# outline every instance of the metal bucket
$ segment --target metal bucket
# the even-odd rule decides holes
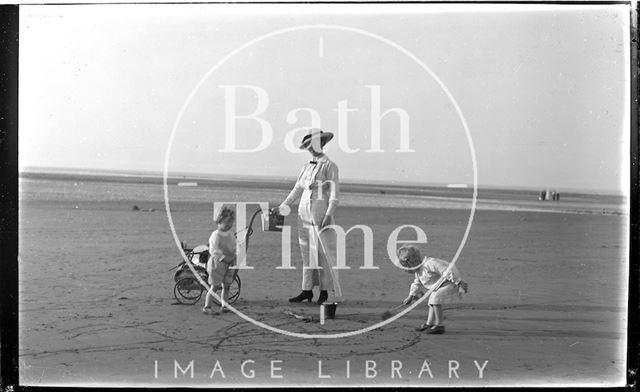
[[[321,305],[324,309],[323,311],[326,319],[335,319],[336,312],[338,303],[334,302],[335,303],[324,303]]]

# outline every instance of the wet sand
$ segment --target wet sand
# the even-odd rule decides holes
[[[202,300],[194,306],[176,305],[172,267],[181,261],[165,215],[161,185],[49,180],[21,181],[20,228],[20,382],[29,385],[245,385],[450,385],[622,385],[625,377],[627,249],[626,234],[628,217],[622,207],[597,201],[563,201],[563,205],[505,198],[494,207],[480,194],[472,229],[457,264],[471,288],[462,302],[445,309],[446,335],[427,335],[413,330],[425,320],[426,311],[419,307],[390,324],[370,332],[340,339],[305,339],[275,334],[232,314],[209,316],[201,314]],[[337,219],[345,227],[366,223],[373,229],[375,270],[362,270],[363,242],[360,233],[351,233],[347,245],[347,270],[340,271],[345,301],[339,305],[336,320],[306,323],[285,314],[285,309],[318,318],[318,307],[310,304],[290,304],[285,300],[299,292],[300,272],[298,250],[293,241],[292,258],[296,270],[275,270],[280,263],[280,233],[262,232],[256,223],[247,261],[255,269],[241,272],[243,287],[236,308],[247,316],[286,331],[315,334],[344,332],[365,328],[379,322],[381,312],[398,304],[406,296],[413,277],[395,268],[386,255],[386,241],[391,231],[402,224],[416,224],[428,234],[430,244],[422,247],[427,254],[450,260],[457,249],[469,219],[470,199],[444,200],[415,196],[355,194],[345,194]],[[211,232],[212,200],[281,201],[286,190],[221,186],[213,188],[170,188],[172,216],[180,239],[191,245],[205,244]],[[193,361],[194,375],[174,375],[176,361],[184,369]],[[486,363],[481,379],[476,365]],[[131,211],[134,204],[148,211]],[[458,363],[457,375],[448,371]]]

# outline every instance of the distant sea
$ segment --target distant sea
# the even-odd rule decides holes
[[[26,171],[19,174],[20,182],[20,200],[64,200],[105,201],[164,202],[163,177],[155,173],[34,171]],[[472,209],[473,188],[450,188],[444,185],[384,184],[340,183],[340,207],[438,208],[445,209]],[[167,179],[169,202],[193,202],[210,203],[214,200],[255,202],[264,200],[276,205],[285,198],[294,183],[295,179],[261,178],[238,178],[231,177],[207,178],[190,175],[174,175]],[[628,214],[628,201],[624,196],[578,193],[562,193],[559,201],[538,201],[539,191],[534,190],[479,188],[477,196],[476,210],[519,211],[620,215]]]

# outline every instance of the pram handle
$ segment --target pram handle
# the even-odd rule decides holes
[[[247,228],[247,231],[245,235],[245,244],[246,248],[248,248],[249,242],[249,238],[253,233],[252,224],[253,226],[254,221],[258,214],[262,213],[262,208],[258,208],[254,213],[251,218],[249,224]]]
[[[261,208],[258,208],[253,214],[251,218],[248,226],[246,227],[247,231],[245,235],[245,242],[247,249],[249,242],[249,238],[253,233],[252,226],[258,214],[262,212]],[[188,255],[201,254],[205,252],[193,252],[193,249],[186,248],[186,242],[182,241],[181,244],[183,251]],[[182,263],[174,267],[167,271],[167,273],[179,267]],[[239,231],[235,233],[237,235]]]

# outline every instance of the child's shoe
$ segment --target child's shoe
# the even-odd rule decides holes
[[[221,312],[224,313],[228,313],[231,311],[226,307],[225,307],[221,309]]]
[[[445,328],[443,325],[439,325],[437,326],[433,326],[425,331],[428,334],[444,334],[445,332]]]
[[[425,322],[420,326],[415,328],[416,331],[424,331],[429,329],[433,327],[433,325],[428,324]]]
[[[213,311],[210,307],[203,307],[202,311],[204,314],[208,314],[212,315],[217,313],[214,311]]]

